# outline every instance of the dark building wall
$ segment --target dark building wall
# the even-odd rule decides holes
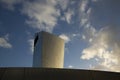
[[[101,71],[85,70],[69,69],[65,69],[49,68],[0,68],[0,80],[120,80],[120,73],[110,72]]]

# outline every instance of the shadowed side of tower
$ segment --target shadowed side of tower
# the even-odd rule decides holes
[[[59,37],[49,33],[43,31],[38,33],[37,32],[34,42],[34,48],[33,63],[33,67],[42,67],[57,68],[63,68],[64,60],[64,40],[60,38]]]

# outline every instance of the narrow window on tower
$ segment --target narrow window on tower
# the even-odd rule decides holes
[[[34,46],[35,46],[38,40],[38,35],[37,35],[34,41]]]

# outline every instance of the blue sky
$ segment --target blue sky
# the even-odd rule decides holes
[[[32,65],[33,53],[33,42],[35,33],[41,31],[46,31],[54,34],[57,35],[65,40],[65,51],[64,64],[64,68],[82,69],[103,70],[120,72],[120,42],[119,44],[120,38],[120,4],[119,6],[120,2],[119,0],[0,0],[0,67],[31,67]]]

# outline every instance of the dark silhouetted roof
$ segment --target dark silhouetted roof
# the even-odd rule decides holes
[[[113,72],[99,71],[88,70],[72,69],[65,69],[49,68],[0,68],[0,80],[120,80],[120,73]]]

